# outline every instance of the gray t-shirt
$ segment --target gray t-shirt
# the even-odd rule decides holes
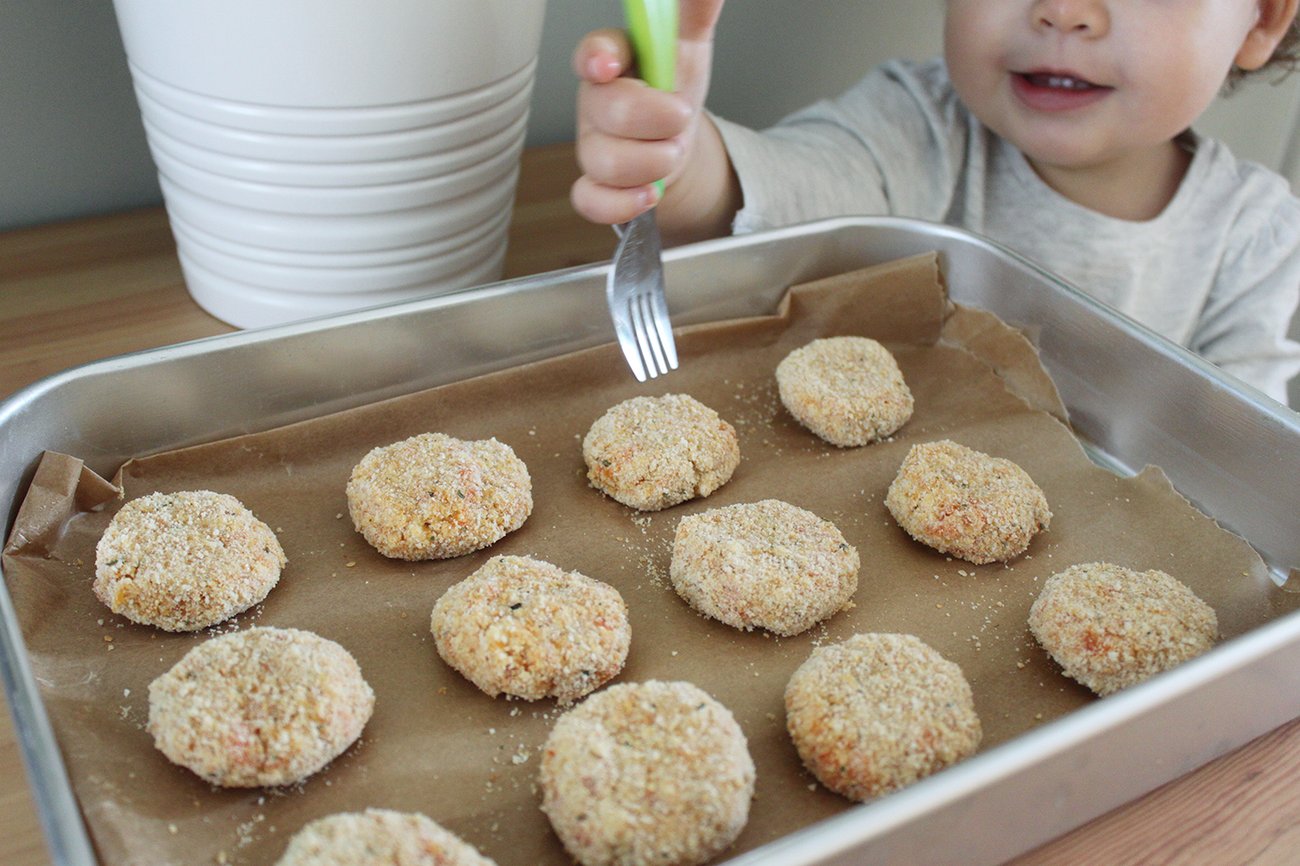
[[[1164,336],[1188,348],[1285,404],[1286,382],[1300,370],[1300,344],[1287,339],[1288,326],[1300,300],[1300,204],[1284,179],[1260,165],[1237,160],[1222,143],[1189,133],[1184,138],[1194,157],[1175,198],[1158,217],[1144,222],[1107,217],[1070,201],[1045,184],[1017,149],[981,125],[956,97],[941,59],[922,63],[895,61],[880,66],[839,97],[814,104],[761,133],[716,119],[743,187],[744,204],[732,227],[738,233],[833,216],[892,214],[956,225],[1005,245]]]

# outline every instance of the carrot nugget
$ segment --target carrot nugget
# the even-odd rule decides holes
[[[780,399],[791,415],[805,427],[827,442],[842,447],[862,446],[892,435],[909,420],[913,412],[914,400],[892,353],[877,341],[865,337],[843,336],[818,339],[789,353],[777,366],[775,373]]]
[[[482,855],[470,845],[423,814],[371,808],[357,813],[337,813],[310,822],[293,836],[276,866],[377,866],[382,863],[397,866],[496,866],[495,861]]]
[[[983,733],[974,708],[972,692],[960,668],[912,634],[857,634],[840,644],[819,647],[791,676],[784,695],[789,733],[804,764],[824,786],[852,800],[864,801],[903,787],[975,753]]]
[[[887,492],[885,505],[902,528],[914,539],[938,551],[978,564],[1010,560],[1025,552],[1035,534],[1048,528],[1051,516],[1044,493],[1023,469],[1010,460],[990,456],[947,439],[912,446]]]
[[[1211,649],[1219,630],[1215,611],[1178,580],[1159,570],[1140,572],[1105,562],[1078,564],[1049,577],[1029,613],[1029,626],[1036,639],[1069,676],[1100,695],[1110,694],[1174,667]]]
[[[625,505],[643,511],[660,510],[696,497],[707,497],[730,479],[741,458],[735,429],[716,412],[688,395],[671,394],[658,397],[635,397],[614,406],[593,423],[582,444],[590,484]]]

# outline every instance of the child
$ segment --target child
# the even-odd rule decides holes
[[[622,33],[606,29],[585,36],[573,56],[579,78],[577,154],[583,173],[570,195],[576,211],[595,222],[620,223],[655,204],[654,179],[667,181],[657,215],[666,240],[680,242],[840,215],[891,214],[953,224],[1005,244],[1098,298],[1285,403],[1287,380],[1300,370],[1300,346],[1285,337],[1300,298],[1300,204],[1282,178],[1257,165],[1237,161],[1220,142],[1201,137],[1189,128],[1226,84],[1249,72],[1297,59],[1296,0],[947,0],[943,58],[924,63],[887,62],[837,99],[816,103],[760,134],[705,113],[714,28],[724,0],[682,0],[677,94],[659,93],[630,77],[630,51]]]

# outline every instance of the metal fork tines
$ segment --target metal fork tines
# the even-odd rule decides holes
[[[607,280],[606,294],[617,338],[624,356],[638,381],[656,377],[678,367],[678,359],[665,297],[661,241],[652,209],[615,228],[620,239]]]

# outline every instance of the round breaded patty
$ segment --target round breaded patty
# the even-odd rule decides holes
[[[781,635],[795,635],[841,610],[858,588],[859,555],[833,524],[806,510],[779,500],[772,499],[717,508],[682,518],[676,528],[669,575],[676,591],[695,609],[733,627],[749,630],[756,626]]]
[[[787,728],[803,763],[826,788],[860,802],[899,789],[975,753],[983,734],[969,685],[959,667],[912,634],[856,634],[841,643],[818,647],[791,677],[784,692]]]
[[[494,439],[467,441],[439,433],[426,433],[370,451],[355,467],[346,488],[349,511],[356,529],[384,556],[406,560],[442,559],[460,556],[491,545],[524,524],[533,507],[531,478],[526,466],[509,446]]]
[[[187,768],[212,784],[230,787],[278,786],[298,782],[324,767],[357,739],[373,711],[374,695],[353,657],[341,645],[305,630],[259,627],[210,639],[193,648],[169,670],[150,683],[148,729],[157,748],[171,761]]]
[[[386,863],[395,866],[495,866],[495,861],[482,855],[473,847],[423,814],[371,808],[363,812],[334,814],[310,822],[293,836],[276,866],[379,866]]]
[[[745,827],[754,790],[755,770],[744,735],[729,710],[690,682],[649,682],[615,685],[586,699],[557,721],[545,744],[540,771],[543,810],[568,852],[584,866],[690,866],[708,861],[728,847]]]
[[[1177,579],[1159,570],[1139,572],[1103,561],[1077,565],[1049,577],[1029,613],[1028,624],[1036,639],[1069,676],[1100,695],[1110,694],[1174,667],[1211,649],[1218,634],[1216,612]]]
[[[128,502],[115,514],[96,547],[96,567],[93,591],[112,611],[136,622],[175,632],[198,630],[221,622],[262,601],[278,581],[287,558],[273,531],[233,496],[206,490],[148,494]]]
[[[781,401],[794,418],[822,439],[841,448],[865,445],[893,434],[909,420],[913,411],[913,397],[892,354],[878,342],[867,337],[842,336],[815,340],[789,353],[777,366],[775,374]]]
[[[938,551],[978,564],[1010,560],[1025,552],[1035,534],[1048,528],[1051,515],[1044,493],[1023,469],[1010,460],[991,456],[948,440],[913,445],[887,492],[885,505],[902,528],[914,539]]]
[[[740,460],[737,431],[716,412],[688,395],[671,394],[658,397],[635,397],[617,404],[593,423],[582,444],[589,483],[621,503],[642,511],[659,510],[699,496],[707,496],[729,481]]]
[[[490,696],[504,694],[529,700],[551,697],[567,704],[598,688],[621,671],[629,649],[630,631],[625,602],[614,587],[576,572],[568,572],[548,562],[522,556],[496,556],[465,579],[448,588],[432,609],[431,628],[439,654],[446,662]]]

